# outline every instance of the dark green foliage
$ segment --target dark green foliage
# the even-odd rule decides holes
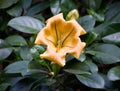
[[[0,0],[0,91],[120,91],[119,83],[120,84],[120,0]],[[80,24],[87,32],[87,34],[80,36],[81,40],[86,42],[86,46],[84,50],[78,59],[75,58],[69,54],[67,54],[66,61],[67,61],[65,66],[61,68],[61,67],[47,60],[41,58],[38,56],[46,50],[46,46],[40,45],[35,45],[34,42],[37,34],[45,25],[45,20],[59,13],[63,13],[65,18],[69,12],[74,9],[78,9],[80,17],[77,20]]]

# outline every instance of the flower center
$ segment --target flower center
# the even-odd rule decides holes
[[[62,47],[63,40],[61,39],[59,40],[57,40],[57,42],[56,49],[57,47],[56,52],[58,52]]]

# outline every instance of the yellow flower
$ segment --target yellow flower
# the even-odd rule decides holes
[[[46,51],[42,54],[41,53],[40,57],[51,61],[56,63],[61,66],[64,66],[65,64],[65,58],[67,53],[71,54],[72,55],[77,58],[79,57],[82,51],[85,46],[85,43],[80,40],[79,36],[85,34],[86,32],[77,22],[77,21],[73,19],[69,21],[65,21],[63,17],[63,14],[61,13],[59,14],[54,16],[50,18],[46,21],[46,27],[45,27],[39,32],[35,41],[35,44],[42,44],[47,46],[47,47]]]

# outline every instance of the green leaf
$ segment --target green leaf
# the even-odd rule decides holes
[[[77,60],[79,60],[81,62],[85,61],[86,57],[84,53],[83,52]]]
[[[120,2],[116,2],[110,5],[108,10],[105,16],[105,21],[114,22],[120,22],[120,8],[119,10],[120,6]]]
[[[94,30],[96,32],[99,34],[100,34],[101,37],[103,37],[107,35],[119,32],[120,28],[120,10],[117,9],[120,8],[120,2],[116,2],[114,3],[111,5],[110,5],[109,9],[106,14],[105,18],[105,22],[96,27]]]
[[[43,53],[45,50],[41,45],[34,45],[30,50],[30,52],[32,55],[34,59],[35,59],[39,58],[40,60],[40,58],[39,55]]]
[[[42,67],[43,67],[40,62],[41,61],[42,63],[43,61],[44,60],[41,60],[37,61],[31,61],[28,66],[28,72],[30,72],[37,73],[35,72],[43,73],[47,73],[47,71],[43,70]]]
[[[56,80],[54,79],[45,79],[37,81],[34,85],[33,83],[34,86],[32,87],[30,91],[40,91],[38,90],[43,91],[51,91],[51,87],[52,89],[51,85],[55,84]]]
[[[6,42],[4,40],[0,39],[0,49],[10,47],[10,45]]]
[[[17,35],[12,35],[10,36],[5,39],[5,41],[11,45],[12,46],[20,46],[27,45],[27,43],[25,39],[21,36]]]
[[[68,66],[69,67],[65,67],[64,71],[74,74],[86,74],[97,73],[98,72],[98,68],[97,65],[96,65],[90,60],[85,60],[85,61],[81,63],[82,62],[78,62]]]
[[[109,79],[113,81],[120,80],[120,66],[116,66],[116,67],[111,68],[108,72],[107,76]]]
[[[21,80],[14,85],[12,86],[11,87],[10,91],[30,91],[30,89],[32,85],[37,79],[27,78],[25,78]]]
[[[49,1],[46,1],[35,5],[30,8],[26,14],[28,16],[32,16],[48,8],[50,4],[49,5]]]
[[[36,15],[35,14],[34,18],[38,19],[42,22],[45,22],[45,20],[44,16],[40,13]]]
[[[18,2],[20,0],[1,0],[0,3],[0,9],[7,8],[12,5]]]
[[[92,73],[97,73],[98,71],[98,66],[90,60],[86,60],[85,62],[89,68]]]
[[[105,83],[103,78],[98,74],[83,74],[79,75],[76,75],[77,79],[82,83],[89,87],[96,88],[104,88]]]
[[[72,10],[77,8],[76,5],[73,0],[61,0],[61,5],[60,3],[61,11],[62,12],[63,12],[65,16],[66,16],[68,12]]]
[[[32,58],[32,53],[31,55],[29,47],[25,46],[21,47],[20,51],[20,55],[23,60],[27,60],[30,61],[34,58]]]
[[[50,3],[50,8],[53,14],[54,15],[58,14],[61,10],[60,5],[60,0],[51,0]]]
[[[42,46],[41,45],[34,45],[33,48],[31,49],[31,53],[35,53],[37,51],[39,52],[39,54],[42,54],[43,52],[45,52],[45,48]],[[34,49],[36,49],[35,51]],[[33,49],[33,50],[32,49]]]
[[[28,9],[30,6],[32,2],[32,0],[21,0],[22,4],[22,6],[24,9]]]
[[[27,68],[28,68],[29,61],[17,61],[19,62],[15,62],[9,65],[4,69],[5,73],[22,73],[22,74],[27,72]]]
[[[86,46],[87,46],[91,44],[97,39],[98,35],[98,34],[93,31],[89,31],[85,36],[85,38]]]
[[[78,19],[78,21],[83,28],[88,32],[88,31],[93,30],[95,24],[95,20],[91,15],[87,15],[85,16],[84,16]]]
[[[10,48],[3,48],[1,49],[0,50],[0,60],[6,59],[12,52],[12,49]]]
[[[93,63],[92,62],[88,62],[88,61],[90,61],[90,60],[85,60],[84,62],[80,62],[78,61],[78,62],[72,63],[72,64],[66,65],[65,69],[67,72],[69,72],[69,73],[73,73],[73,74],[83,74],[83,73],[91,73],[91,72],[97,72],[98,70],[97,66]],[[91,64],[91,66],[88,63],[90,63]],[[95,68],[93,69],[93,67]],[[90,67],[93,66],[93,67]],[[88,63],[87,62],[88,62]],[[78,73],[77,73],[78,72]]]
[[[20,16],[22,13],[22,6],[20,2],[18,4],[8,10],[7,11],[8,14],[15,17]]]
[[[51,65],[53,73],[54,72],[53,76],[54,74],[54,78],[55,77],[59,74],[60,70],[61,67],[57,64],[55,63],[52,63]]]
[[[0,39],[0,60],[4,60],[5,59],[11,54],[13,49],[8,47],[10,47],[10,45],[9,44],[4,41],[5,40]]]
[[[90,9],[95,10],[99,9],[101,5],[102,1],[103,0],[82,0],[82,4],[83,2],[85,6]]]
[[[75,58],[73,57],[75,56],[73,56],[69,54],[67,54],[65,59],[66,61],[67,62]]]
[[[45,85],[42,86],[39,84],[37,85],[33,88],[32,89],[31,91],[40,91],[38,90],[50,91],[50,88],[49,87]]]
[[[12,87],[13,86],[16,84],[16,83],[25,78],[26,77],[17,76],[19,77],[9,77],[8,81]],[[13,74],[8,74],[8,76],[12,75]],[[13,76],[15,75],[14,73]],[[6,73],[6,75],[7,75],[7,74]]]
[[[13,18],[13,19],[9,21],[8,25],[13,28],[19,31],[26,33],[35,34],[39,32],[44,26],[44,25],[45,24],[40,21],[32,17],[26,16],[20,16],[22,17]]]
[[[111,43],[115,44],[120,45],[120,32],[117,32],[119,33],[115,33],[104,37],[101,39],[106,43]]]
[[[43,91],[50,91],[51,89],[51,85],[53,88],[54,83],[55,85],[56,80],[54,79],[50,79],[45,76],[44,77],[42,76],[43,77],[39,76],[38,80],[34,81],[35,82],[30,85],[32,85],[30,89],[30,91],[40,91],[38,90]],[[42,79],[41,80],[41,78],[42,78]],[[28,91],[29,91],[29,90],[28,89]]]
[[[31,61],[28,66],[28,70],[33,69],[41,69],[41,66],[38,61]]]
[[[86,53],[88,53],[92,55],[95,55],[93,56],[94,60],[95,61],[99,63],[108,64],[117,63],[115,62],[120,62],[120,54],[119,56],[120,52],[120,48],[114,45],[110,44],[103,44],[99,45],[95,45],[97,46],[93,49],[91,50],[93,51],[86,51]]]
[[[79,70],[89,72],[90,70],[88,66],[88,64],[87,66],[85,62],[81,62],[77,61],[79,62],[75,62],[66,66],[65,69],[67,69],[77,70],[81,71]]]
[[[88,14],[92,15],[95,19],[96,21],[103,22],[104,20],[104,13],[105,12],[101,11],[98,13],[90,9],[87,9]]]
[[[6,91],[6,89],[9,88],[7,87],[11,85],[8,83],[3,83],[1,84],[0,85],[0,91]]]
[[[93,59],[94,57],[94,61],[95,61],[102,64],[110,64],[120,62],[120,59],[114,56],[107,53],[95,51],[87,51],[87,53],[94,55]]]
[[[64,69],[65,72],[66,70],[66,72],[78,75],[83,74],[92,74],[89,72],[80,70],[70,69]]]
[[[109,22],[105,22],[101,24],[94,29],[94,32],[98,33],[101,37],[107,36],[107,35],[119,32],[120,30],[120,23],[113,23]]]

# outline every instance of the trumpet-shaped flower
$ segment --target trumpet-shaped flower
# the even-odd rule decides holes
[[[63,17],[63,14],[61,13],[59,14],[54,16],[50,18],[46,21],[46,27],[45,27],[39,32],[35,41],[35,44],[42,44],[47,46],[47,47],[46,51],[42,54],[41,53],[40,57],[51,61],[56,63],[61,66],[64,66],[65,64],[65,58],[67,53],[71,54],[72,55],[77,58],[79,57],[82,51],[85,46],[85,43],[80,40],[79,36],[85,34],[86,32],[77,22],[77,21],[73,19],[69,21],[65,21]]]

